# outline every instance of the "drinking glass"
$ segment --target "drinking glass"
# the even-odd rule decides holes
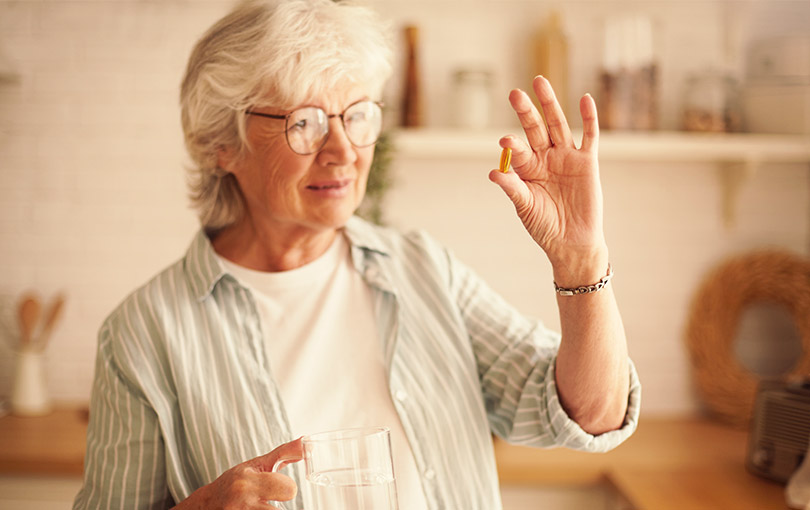
[[[398,510],[396,487],[391,450],[390,429],[383,427],[339,430],[314,434],[303,438],[305,481],[302,494],[305,510]]]

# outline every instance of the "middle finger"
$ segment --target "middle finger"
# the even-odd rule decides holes
[[[552,145],[573,146],[573,138],[565,116],[560,105],[548,80],[542,76],[536,76],[533,82],[533,86],[536,94],[541,104],[548,128]]]

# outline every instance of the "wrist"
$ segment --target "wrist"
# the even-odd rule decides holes
[[[595,249],[579,253],[569,253],[565,256],[551,260],[554,280],[555,284],[560,287],[573,288],[590,285],[601,280],[608,273],[609,255],[606,245]]]
[[[208,494],[211,484],[207,484],[199,488],[193,492],[184,500],[179,502],[176,506],[172,507],[172,510],[194,510],[211,508],[211,499]]]
[[[608,263],[607,274],[597,282],[591,284],[581,285],[575,287],[567,288],[559,286],[555,280],[554,284],[555,292],[561,296],[573,296],[583,294],[589,294],[603,290],[609,283],[613,276],[613,271],[611,265]]]

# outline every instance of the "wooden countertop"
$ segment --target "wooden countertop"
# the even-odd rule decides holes
[[[591,454],[561,449],[539,450],[496,442],[496,453],[502,485],[569,486],[590,486],[607,483],[615,488],[635,509],[643,510],[785,510],[784,486],[747,473],[744,466],[748,432],[698,418],[679,418],[667,419],[643,417],[635,434],[615,450],[604,454]],[[0,475],[50,476],[81,476],[85,449],[86,413],[76,408],[59,408],[47,416],[32,418],[10,416],[0,417]]]
[[[744,466],[748,435],[747,431],[733,428],[701,418],[642,418],[637,431],[624,443],[612,451],[602,454],[591,454],[562,449],[540,450],[510,445],[502,441],[496,441],[496,453],[502,485],[595,485],[606,483],[613,487],[635,508],[641,510],[787,510],[784,495],[784,486],[749,473]]]
[[[7,415],[0,418],[0,475],[31,475],[82,476],[86,442],[87,411],[76,408],[57,408],[50,414],[39,417],[22,417]]]

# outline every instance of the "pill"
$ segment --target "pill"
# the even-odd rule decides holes
[[[512,152],[511,148],[503,148],[501,153],[500,162],[500,172],[507,173],[509,169],[511,160],[511,152]]]

